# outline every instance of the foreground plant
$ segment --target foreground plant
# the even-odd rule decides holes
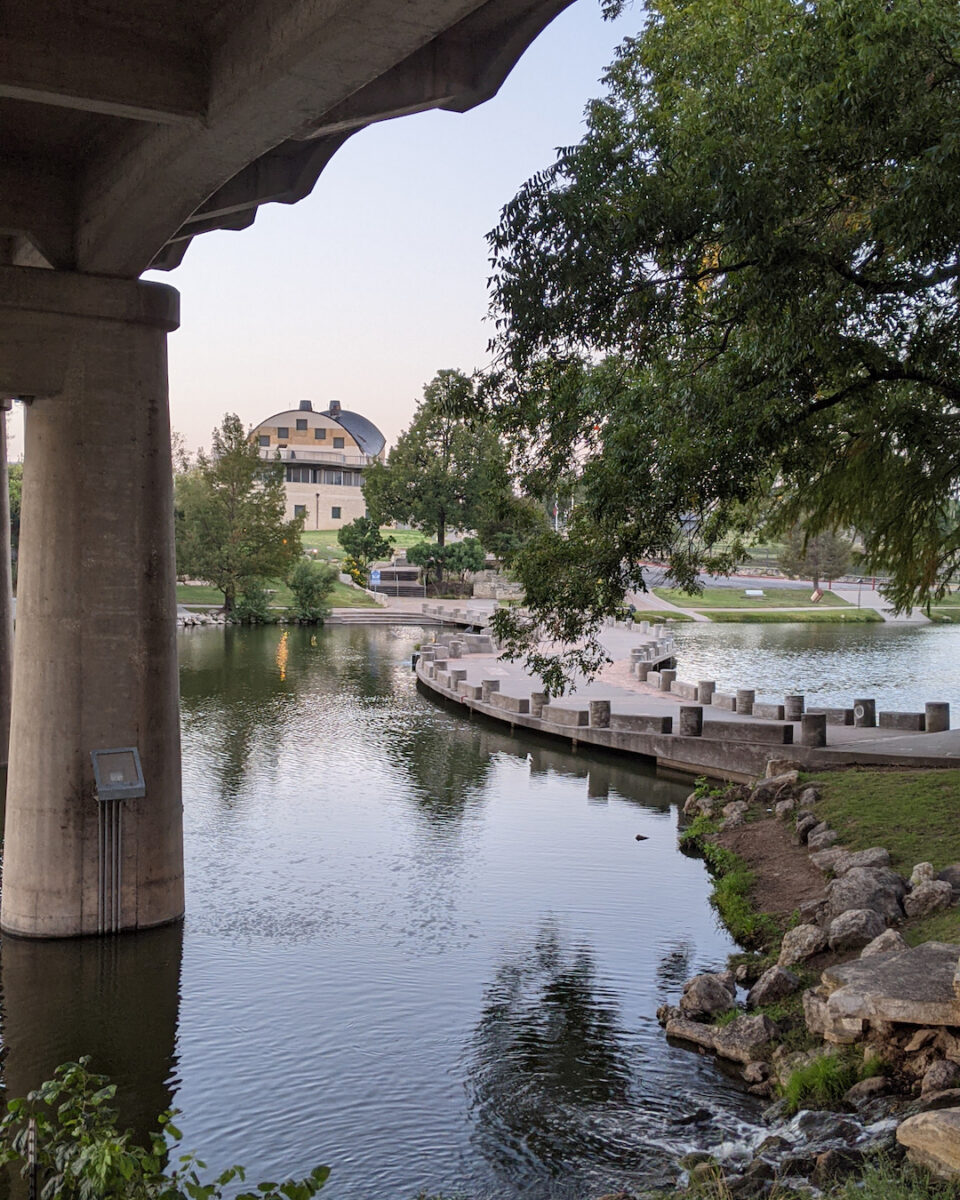
[[[149,1138],[149,1148],[137,1143],[132,1132],[118,1129],[116,1108],[110,1107],[117,1088],[104,1077],[88,1071],[89,1058],[57,1067],[54,1077],[25,1098],[9,1101],[7,1114],[0,1121],[0,1163],[19,1163],[22,1176],[35,1178],[41,1200],[220,1200],[229,1184],[245,1181],[244,1168],[233,1165],[208,1182],[202,1182],[199,1173],[207,1167],[194,1153],[175,1155],[181,1134],[173,1123],[174,1109],[159,1115],[157,1131]],[[308,1200],[319,1192],[329,1174],[329,1167],[317,1167],[302,1179],[259,1183],[254,1190],[237,1194],[234,1200]]]

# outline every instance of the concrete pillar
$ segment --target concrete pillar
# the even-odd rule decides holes
[[[798,694],[792,694],[784,696],[784,719],[793,722],[797,722],[801,720],[804,711],[805,703],[805,696]]]
[[[12,587],[11,566],[10,522],[7,464],[7,450],[6,429],[9,400],[0,399],[0,768],[7,764],[11,706],[13,651]]]
[[[925,706],[925,730],[929,733],[944,732],[950,730],[950,707],[948,702],[928,702]]]
[[[659,690],[665,692],[669,692],[671,683],[676,679],[677,673],[675,669],[665,669],[659,672],[660,676]]]
[[[483,703],[489,703],[491,694],[500,690],[500,681],[492,679],[485,679],[481,681],[481,699]]]
[[[736,712],[739,714],[752,715],[753,708],[756,698],[756,693],[754,689],[738,689],[736,693]]]
[[[174,920],[183,913],[183,868],[172,490],[167,392],[166,333],[178,325],[178,294],[167,286],[2,266],[0,273],[0,395],[31,397],[27,412],[1,922],[4,931],[31,937],[64,937],[99,931],[99,817],[91,758],[94,749],[138,747],[147,796],[121,802],[119,929],[143,928]]]
[[[697,685],[697,699],[701,704],[708,705],[712,704],[712,697],[716,690],[716,682],[711,680],[700,680]]]
[[[588,705],[589,709],[589,722],[592,727],[599,728],[609,728],[610,723],[611,705],[609,700],[591,700]]]
[[[702,736],[703,724],[703,709],[701,705],[694,706],[681,706],[679,710],[679,721],[678,732],[680,736],[692,736],[697,737]]]
[[[804,713],[801,718],[801,725],[800,744],[809,747],[824,747],[827,743],[826,731],[827,727],[827,721],[826,714],[821,714]]]
[[[636,665],[636,674],[639,681],[646,681],[647,676],[652,668],[652,664],[648,661],[639,661]]]
[[[530,698],[530,714],[534,717],[541,718],[543,708],[549,701],[547,693],[541,692],[532,692]]]
[[[864,699],[854,699],[854,726],[868,728],[875,728],[877,723],[875,699],[870,698]]]

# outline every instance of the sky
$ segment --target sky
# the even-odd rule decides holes
[[[577,0],[534,41],[494,99],[464,114],[434,111],[375,124],[351,137],[327,165],[311,195],[296,205],[261,206],[254,225],[244,231],[206,233],[193,241],[180,268],[146,275],[177,287],[181,294],[181,328],[169,337],[171,422],[191,450],[209,446],[211,432],[225,412],[235,412],[249,426],[307,399],[319,410],[333,400],[372,419],[391,444],[409,423],[425,383],[441,368],[454,367],[469,372],[487,362],[488,254],[485,236],[526,178],[554,161],[556,149],[583,137],[585,104],[603,91],[599,81],[619,42],[640,24],[639,5],[614,22],[603,21],[598,0]],[[21,422],[11,421],[10,459],[22,456]]]

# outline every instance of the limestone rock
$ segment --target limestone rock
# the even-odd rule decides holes
[[[801,924],[787,931],[782,940],[778,964],[784,968],[803,961],[824,950],[827,945],[827,935],[819,926],[812,924]]]
[[[749,806],[747,802],[742,800],[735,800],[723,805],[722,812],[725,817],[730,817],[736,815],[743,815],[749,810]]]
[[[937,1030],[933,1029],[919,1029],[908,1039],[903,1048],[905,1054],[914,1054],[933,1043],[937,1038]]]
[[[817,1155],[815,1168],[811,1176],[811,1183],[821,1188],[833,1181],[840,1180],[852,1174],[862,1165],[864,1152],[853,1147],[828,1149]]]
[[[953,892],[951,886],[947,881],[931,879],[917,884],[904,899],[903,904],[907,917],[920,917],[950,906],[953,901]]]
[[[880,913],[888,923],[901,919],[903,915],[900,900],[902,893],[902,881],[888,868],[852,868],[841,876],[831,881],[826,888],[826,917],[830,919],[852,909],[870,908]]]
[[[960,1087],[937,1092],[930,1092],[924,1095],[914,1103],[915,1109],[920,1112],[924,1112],[947,1108],[955,1108],[960,1106]]]
[[[761,1057],[761,1053],[778,1034],[778,1027],[766,1015],[759,1014],[739,1017],[715,1032],[714,1047],[718,1056],[746,1064]]]
[[[748,1007],[753,1008],[775,1003],[796,991],[800,984],[799,978],[779,965],[775,965],[764,972],[748,993],[746,1002]]]
[[[892,929],[887,929],[865,946],[861,952],[861,958],[868,957],[875,955],[899,952],[907,949],[907,943],[899,932]]]
[[[936,872],[932,863],[928,862],[923,862],[915,865],[909,879],[909,883],[912,888],[921,883],[931,881],[936,878]]]
[[[811,851],[817,851],[825,849],[831,846],[838,840],[839,836],[836,831],[828,827],[825,823],[821,823],[811,830],[807,838],[807,845]]]
[[[795,786],[798,781],[799,775],[798,771],[792,770],[766,778],[754,786],[750,794],[751,803],[768,804],[779,798],[783,798],[784,794]]]
[[[955,863],[948,866],[938,873],[937,879],[950,883],[956,897],[960,897],[960,863]]]
[[[843,1097],[844,1101],[855,1106],[884,1093],[889,1090],[890,1082],[885,1075],[876,1075],[861,1081],[851,1087]]]
[[[793,777],[794,784],[798,779],[801,766],[800,761],[780,758],[772,758],[767,760],[765,771],[765,780],[787,776]]]
[[[889,867],[891,861],[889,852],[884,847],[873,847],[863,850],[854,852],[846,851],[842,852],[836,857],[832,869],[837,876],[841,875],[852,869],[859,868]]]
[[[771,1069],[769,1064],[763,1061],[754,1061],[746,1064],[743,1071],[743,1080],[749,1084],[753,1084],[762,1083],[769,1079],[771,1074]]]
[[[797,800],[802,807],[812,806],[817,803],[821,798],[819,789],[816,786],[810,785],[802,789]]]
[[[831,847],[811,854],[810,861],[820,870],[825,873],[835,873],[835,863],[847,853],[838,847]]]
[[[949,1108],[918,1114],[901,1123],[897,1130],[897,1141],[906,1148],[911,1160],[929,1169],[939,1176],[950,1179],[960,1178],[960,1108]]]
[[[934,1060],[923,1075],[921,1083],[921,1095],[960,1087],[960,1065],[945,1059]]]
[[[805,1022],[809,1031],[835,1044],[853,1044],[862,1037],[865,1022],[858,1017],[839,1014],[831,1010],[827,999],[819,994],[818,990],[808,989],[803,995],[803,1007]]]
[[[733,986],[728,986],[728,979],[717,974],[705,973],[691,978],[684,986],[680,1007],[688,1018],[708,1018],[727,1011],[735,1005],[735,991]]]
[[[786,799],[780,801],[775,804],[775,815],[780,819],[784,820],[790,817],[796,808],[796,802],[791,799]]]
[[[818,818],[808,813],[798,815],[796,826],[796,836],[800,844],[806,844],[809,833],[815,828],[821,824]]]
[[[885,930],[884,917],[873,908],[859,908],[845,911],[831,921],[828,931],[828,945],[836,952],[863,948]]]
[[[682,1017],[672,1017],[666,1022],[665,1031],[668,1037],[673,1037],[688,1041],[711,1051],[715,1049],[715,1031],[711,1026]]]
[[[889,1021],[920,1026],[960,1026],[960,1001],[953,990],[952,981],[960,951],[960,946],[950,943],[928,942],[898,953],[861,958],[827,967],[822,974],[822,989],[826,995],[830,1018],[852,1018],[871,1021]]]
[[[699,811],[699,797],[696,792],[689,794],[684,803],[682,812],[688,816],[696,815]]]

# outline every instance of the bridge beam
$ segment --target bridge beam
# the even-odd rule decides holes
[[[122,801],[117,871],[112,867],[108,885],[117,890],[118,929],[142,928],[177,919],[184,911],[172,488],[167,390],[166,333],[178,325],[178,294],[164,285],[0,266],[0,396],[30,399],[27,405],[3,882],[0,925],[6,932],[37,938],[99,933],[114,913],[104,914],[100,817],[90,754],[99,749],[138,747],[147,796]]]

